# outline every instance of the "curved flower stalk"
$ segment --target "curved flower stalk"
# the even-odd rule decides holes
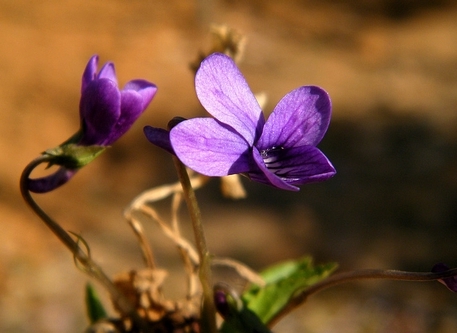
[[[314,86],[302,86],[288,93],[277,105],[267,121],[255,97],[243,76],[232,59],[226,55],[215,53],[206,58],[201,64],[195,79],[196,93],[202,105],[214,118],[195,118],[181,122],[168,131],[147,126],[144,133],[151,142],[175,154],[185,164],[192,169],[207,176],[223,176],[240,173],[246,175],[252,180],[282,189],[295,191],[299,190],[298,185],[326,180],[335,174],[335,170],[328,158],[316,146],[322,139],[329,125],[331,113],[331,102],[327,93],[321,88]]]
[[[56,148],[45,151],[42,155],[47,155],[52,157],[49,162],[50,165],[57,165],[61,167],[54,173],[45,177],[34,179],[28,179],[28,190],[37,193],[43,193],[51,191],[66,183],[80,168],[88,163],[123,135],[133,124],[144,111],[152,100],[157,90],[156,85],[144,80],[133,80],[127,83],[123,89],[119,90],[113,62],[107,62],[97,74],[98,56],[94,55],[89,61],[83,73],[80,104],[80,130],[68,140]]]

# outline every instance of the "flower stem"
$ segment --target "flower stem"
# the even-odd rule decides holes
[[[425,282],[457,276],[457,269],[453,269],[443,272],[438,273],[426,272],[411,272],[395,270],[369,269],[365,269],[361,270],[357,270],[335,274],[311,286],[294,297],[288,302],[287,306],[280,311],[268,324],[269,327],[273,326],[278,320],[288,314],[294,309],[305,302],[309,296],[328,288],[341,284],[360,280],[377,279],[389,280],[410,281]]]
[[[49,162],[51,157],[47,155],[41,155],[26,166],[22,173],[20,180],[20,187],[21,193],[25,201],[29,206],[41,219],[54,234],[72,253],[76,262],[80,263],[85,272],[100,282],[108,291],[116,303],[123,314],[130,316],[138,327],[145,331],[146,325],[144,321],[138,314],[130,302],[118,289],[104,272],[101,267],[94,262],[81,248],[75,240],[36,203],[28,189],[28,185],[29,177],[33,170],[40,164]]]
[[[173,156],[173,160],[183,189],[184,196],[191,219],[196,245],[197,251],[199,255],[200,263],[200,271],[199,276],[203,291],[202,320],[202,332],[207,333],[217,333],[217,328],[215,318],[215,313],[216,313],[213,296],[213,289],[211,286],[211,267],[209,251],[208,251],[202,223],[200,211],[194,191],[191,185],[189,177],[185,166],[177,157]]]

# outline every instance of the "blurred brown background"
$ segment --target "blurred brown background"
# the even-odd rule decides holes
[[[146,141],[141,131],[144,125],[164,126],[173,115],[192,116],[204,114],[195,97],[189,63],[195,60],[198,51],[208,47],[208,27],[211,22],[228,24],[249,38],[241,68],[253,90],[268,93],[267,114],[285,93],[303,84],[320,85],[331,94],[334,110],[332,125],[320,146],[337,168],[338,174],[326,183],[306,186],[298,193],[287,193],[243,180],[249,195],[245,201],[230,202],[220,196],[216,179],[198,193],[212,253],[235,257],[258,269],[276,261],[311,254],[317,262],[338,261],[342,270],[361,268],[391,268],[427,271],[439,260],[457,266],[457,7],[451,0],[289,1],[262,0],[176,1],[114,0],[108,1],[0,0],[0,159],[0,210],[2,225],[0,236],[0,332],[81,332],[87,324],[83,307],[83,288],[88,278],[74,267],[71,255],[24,205],[17,190],[21,169],[44,149],[58,145],[77,130],[80,79],[89,56],[99,53],[101,62],[114,61],[121,86],[132,78],[145,78],[157,84],[160,90],[147,111],[127,135],[96,161],[79,172],[73,181],[54,193],[36,197],[43,207],[69,230],[81,233],[91,246],[93,256],[110,274],[143,266],[136,241],[122,218],[122,210],[142,190],[176,180],[169,157]],[[305,332],[448,333],[457,331],[457,297],[436,283],[365,282],[332,289],[316,296],[277,327],[276,332]],[[161,265],[171,270],[169,294],[173,297],[181,296],[180,263],[173,248],[152,225],[147,227]]]

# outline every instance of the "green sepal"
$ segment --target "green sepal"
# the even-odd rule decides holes
[[[102,319],[108,318],[107,314],[95,290],[90,283],[87,283],[86,288],[85,299],[87,314],[89,318],[91,324],[92,324]]]
[[[49,163],[50,166],[55,165],[63,166],[68,169],[78,169],[88,164],[105,150],[107,148],[104,146],[93,145],[89,146],[82,146],[71,143],[67,144],[69,143],[50,149],[46,150],[43,154],[53,157],[52,158]]]
[[[290,300],[299,293],[305,290],[312,285],[328,277],[337,267],[337,263],[330,263],[314,266],[310,257],[304,257],[297,260],[293,260],[284,262],[271,267],[262,272],[261,275],[266,282],[266,286],[262,287],[255,285],[251,286],[242,296],[242,300],[253,313],[255,313],[264,324],[268,324],[281,310],[285,308]]]

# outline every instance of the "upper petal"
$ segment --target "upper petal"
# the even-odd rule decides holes
[[[243,137],[242,137],[231,128],[211,118],[196,118],[181,122],[170,130],[170,140],[173,148],[177,156],[185,165],[198,172],[208,176],[224,176],[230,174],[246,172],[249,170],[249,146]]]
[[[157,91],[157,89],[156,85],[152,83],[145,80],[139,79],[135,80],[133,80],[128,82],[125,86],[123,90],[132,90],[137,92],[142,98],[142,108],[143,110],[147,108],[147,107],[150,103],[155,95]]]
[[[82,77],[82,81],[81,94],[85,90],[91,81],[95,79],[98,65],[98,55],[93,55],[95,56],[92,56],[87,64]]]
[[[256,145],[260,150],[275,147],[292,147],[304,145],[315,145],[319,143],[323,137],[329,125],[331,114],[331,102],[328,94],[321,88],[314,86],[303,86],[285,95],[277,105],[265,124],[262,135]]]
[[[109,138],[115,125],[120,117],[121,109],[121,98],[119,90],[116,85],[112,80],[104,79],[98,79],[91,82],[87,87],[81,97],[80,104],[80,113],[83,135],[79,144],[84,145],[105,145],[105,141]]]
[[[108,79],[112,81],[116,84],[116,87],[118,85],[114,64],[111,62],[107,62],[101,69],[98,75],[98,78],[101,79]]]
[[[243,137],[251,145],[261,134],[264,123],[264,117],[260,107],[256,99],[243,76],[232,59],[224,54],[216,53],[207,57],[201,64],[199,69],[196,74],[195,81],[196,93],[201,103],[206,110],[219,121],[231,127]]]

